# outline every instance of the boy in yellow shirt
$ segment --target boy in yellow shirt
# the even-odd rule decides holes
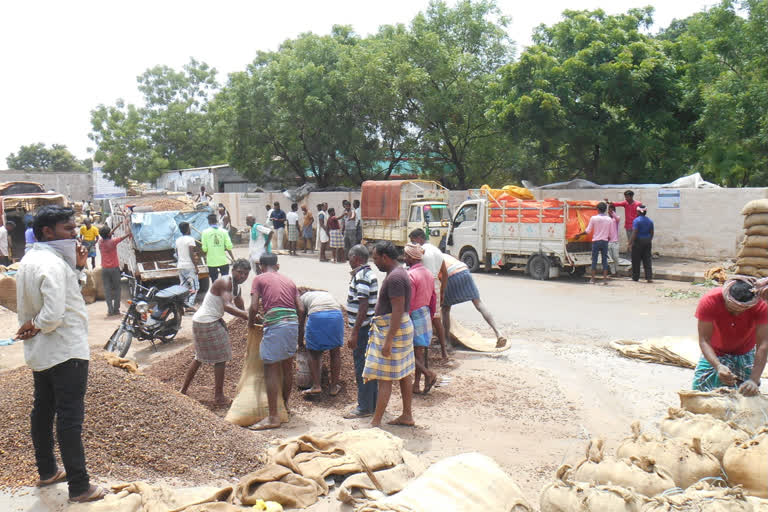
[[[84,225],[80,227],[79,236],[80,240],[87,249],[88,251],[88,257],[91,261],[92,269],[95,269],[96,249],[96,245],[99,239],[99,229],[93,226],[90,218],[86,217],[84,221]]]

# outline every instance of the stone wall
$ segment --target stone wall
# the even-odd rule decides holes
[[[680,189],[680,209],[658,208],[658,188],[635,190],[635,200],[648,206],[648,216],[654,221],[655,227],[654,251],[664,256],[716,261],[734,258],[743,236],[741,209],[750,200],[768,197],[768,188],[716,189]],[[280,192],[244,193],[213,194],[215,201],[224,203],[230,211],[233,225],[241,229],[245,226],[245,215],[252,214],[263,221],[266,212],[265,204],[279,201],[283,209],[290,209],[290,200]],[[606,198],[613,201],[623,201],[623,189],[566,189],[562,190],[534,190],[537,200],[549,197],[577,200],[601,200]],[[315,214],[317,203],[324,202],[340,210],[342,199],[359,199],[361,193],[356,192],[315,192],[299,204],[309,204]],[[450,191],[449,206],[454,214],[462,201],[469,198],[469,191]],[[622,234],[622,246],[626,245],[626,237]],[[619,214],[624,219],[624,211],[619,207]]]

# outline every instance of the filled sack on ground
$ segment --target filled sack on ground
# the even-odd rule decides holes
[[[408,483],[402,491],[381,500],[369,502],[356,509],[356,512],[464,512],[476,510],[486,512],[533,512],[532,508],[513,479],[490,457],[477,453],[467,453],[443,459],[430,466],[421,476]]]
[[[90,272],[93,279],[93,283],[95,291],[96,300],[105,300],[105,296],[102,275],[102,268],[96,268]]]
[[[768,225],[768,212],[766,213],[755,213],[745,216],[743,227],[747,228],[758,225]]]
[[[758,275],[758,270],[756,267],[748,266],[737,266],[735,272],[739,275],[758,277],[762,277]]]
[[[81,290],[82,295],[86,304],[90,304],[96,301],[96,294],[95,283],[92,275],[90,271],[85,271],[86,280],[84,284],[82,285]]]
[[[8,276],[0,275],[0,306],[4,307],[14,312],[17,312],[17,290],[15,278]]]
[[[654,460],[649,457],[632,457],[628,459],[620,459],[612,457],[605,457],[603,453],[603,440],[598,440],[594,442],[590,441],[587,451],[587,456],[567,477],[577,482],[586,482],[601,485],[615,485],[632,489],[639,494],[650,497],[662,493],[667,490],[676,487],[674,480],[668,471],[656,465]]]
[[[746,237],[743,243],[745,247],[759,248],[768,249],[768,236],[751,235]]]
[[[691,488],[684,492],[670,493],[664,496],[653,498],[642,508],[642,512],[753,512],[753,507],[745,495],[743,490],[738,488],[712,488],[705,485],[703,489]]]
[[[749,496],[747,498],[748,502],[752,505],[752,512],[768,512],[768,499],[757,498]]]
[[[707,477],[718,477],[723,475],[719,459],[702,448],[700,438],[685,439],[681,438],[673,438],[665,439],[661,436],[642,433],[639,422],[635,422],[632,426],[633,435],[621,443],[616,452],[616,457],[624,459],[634,457],[639,458],[645,456],[655,460],[656,465],[668,471],[677,486],[684,489]]]
[[[243,426],[250,426],[267,417],[269,413],[263,362],[260,356],[260,346],[263,334],[263,328],[260,324],[249,328],[245,362],[236,390],[237,394],[230,407],[225,419],[231,423]],[[278,415],[283,423],[289,419],[281,393],[278,397]]]
[[[696,414],[708,414],[724,421],[731,421],[745,429],[754,432],[768,425],[768,395],[760,394],[756,396],[748,397],[741,394],[736,388],[719,388],[709,392],[683,390],[678,392],[682,408]]]
[[[761,498],[768,498],[768,427],[749,440],[740,441],[735,443],[727,450],[723,459],[723,465],[728,476],[728,480],[731,485],[741,485],[749,495]]]
[[[669,408],[667,417],[662,420],[660,427],[661,433],[668,437],[685,439],[700,438],[703,449],[712,454],[721,462],[725,452],[734,442],[748,439],[752,434],[733,422],[726,422],[707,414],[695,414],[680,408]]]
[[[540,497],[540,512],[640,512],[645,498],[626,488],[615,486],[596,485],[584,482],[574,482],[569,480],[567,476],[571,469],[571,465],[562,465],[556,473],[556,480],[544,487]]]
[[[768,249],[750,247],[746,247],[742,246],[738,252],[737,257],[768,257]],[[768,233],[765,234],[768,235]]]
[[[749,215],[763,213],[768,213],[768,199],[757,199],[748,202],[742,209],[741,212],[742,215]]]

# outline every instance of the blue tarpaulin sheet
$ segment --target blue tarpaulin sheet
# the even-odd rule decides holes
[[[182,235],[177,225],[185,220],[191,225],[190,235],[200,241],[200,233],[209,227],[207,217],[213,210],[203,210],[192,212],[166,211],[162,212],[153,212],[133,213],[131,217],[131,228],[136,248],[140,251],[154,251],[175,249],[175,241]]]

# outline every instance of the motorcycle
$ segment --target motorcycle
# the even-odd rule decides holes
[[[119,326],[110,337],[104,348],[108,351],[118,353],[120,357],[125,357],[130,347],[133,338],[150,342],[156,350],[155,339],[159,339],[163,343],[168,343],[172,341],[180,330],[185,304],[190,292],[188,288],[180,285],[176,285],[161,289],[154,287],[143,287],[132,275],[125,274],[121,276],[127,278],[132,289],[132,298],[128,302],[129,306]]]

